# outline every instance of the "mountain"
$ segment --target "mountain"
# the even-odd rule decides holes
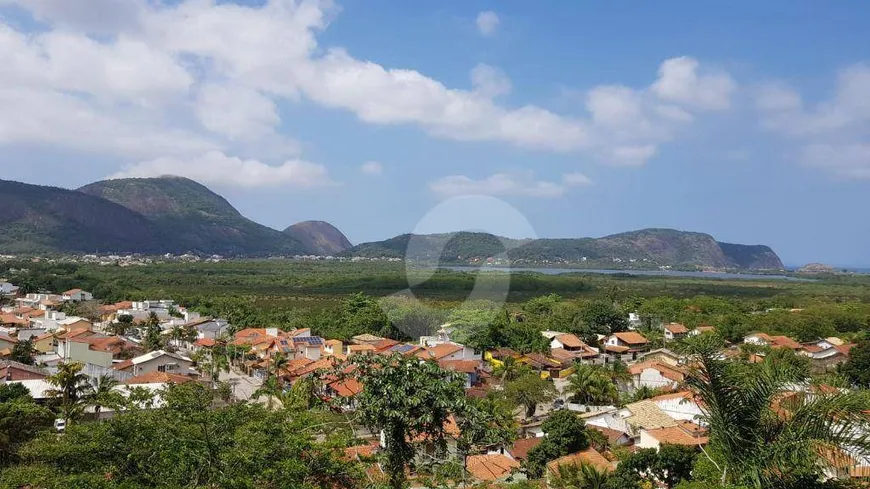
[[[101,198],[70,190],[0,180],[0,193],[3,210],[0,214],[0,250],[12,253],[42,252],[63,250],[68,252],[87,253],[128,249],[134,243],[137,251],[156,253],[166,251],[164,237],[160,229],[143,216],[120,205]]]
[[[309,251],[293,237],[254,222],[244,217],[223,198],[197,182],[186,178],[170,176],[156,178],[138,178],[107,180],[90,184],[80,188],[79,192],[111,201],[143,216],[149,220],[168,236],[175,251],[210,253],[232,255],[257,255],[303,253]]]
[[[463,232],[446,234],[420,235],[405,234],[383,241],[362,244],[348,250],[347,255],[370,257],[409,257],[416,260],[449,263],[473,262],[497,256],[507,250],[507,256],[511,261],[535,264],[578,263],[585,257],[587,261],[612,263],[614,259],[650,265],[687,266],[744,269],[784,269],[779,257],[768,247],[761,245],[746,245],[717,242],[711,235],[667,229],[645,229],[597,238],[578,238],[517,240],[499,237],[484,233]]]
[[[300,243],[305,249],[314,254],[323,255],[335,255],[350,249],[352,245],[345,235],[338,229],[329,223],[322,221],[304,221],[293,225],[284,230],[284,233]]]

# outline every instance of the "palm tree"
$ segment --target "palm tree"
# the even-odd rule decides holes
[[[609,477],[608,473],[599,470],[594,466],[584,461],[579,464],[571,464],[559,465],[556,472],[549,483],[549,487],[556,489],[601,489],[605,488]]]
[[[76,418],[83,413],[87,396],[90,390],[90,385],[88,376],[82,373],[83,365],[79,363],[59,364],[57,373],[45,379],[56,388],[47,390],[46,394],[56,401],[59,412],[67,424],[71,419]]]
[[[720,474],[721,482],[744,485],[752,488],[773,487],[786,483],[810,479],[818,480],[823,468],[831,465],[831,456],[843,458],[844,451],[856,459],[870,455],[870,421],[864,411],[869,408],[866,395],[848,391],[823,392],[809,388],[795,388],[804,381],[787,365],[763,363],[751,366],[738,362],[721,360],[718,355],[721,345],[716,339],[701,336],[686,341],[700,366],[688,375],[687,384],[696,394],[699,404],[706,407],[702,420],[710,429],[709,443],[703,453]]]
[[[511,356],[508,356],[503,359],[501,364],[496,366],[493,371],[493,374],[500,379],[502,385],[504,385],[508,382],[515,380],[530,370],[530,368],[526,365],[517,361],[517,359]]]
[[[119,384],[118,380],[108,375],[104,375],[96,379],[92,380],[89,395],[89,402],[94,408],[94,412],[98,418],[102,407],[108,407],[114,409],[121,405],[124,401],[123,396],[114,388]]]
[[[595,405],[603,405],[617,402],[619,398],[619,393],[617,387],[612,380],[608,372],[602,368],[589,365],[578,365],[573,373],[568,377],[569,383],[566,390],[572,394],[571,400],[582,404]]]

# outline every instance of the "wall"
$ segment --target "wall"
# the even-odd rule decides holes
[[[72,341],[66,341],[67,349],[62,358],[67,361],[98,365],[104,367],[111,367],[113,358],[112,354],[108,352],[96,351],[89,348],[90,344]]]
[[[133,366],[133,375],[137,376],[142,374],[160,371],[159,367],[171,364],[176,364],[179,366],[174,370],[166,370],[167,373],[172,373],[186,375],[192,363],[187,361],[177,359],[167,355],[163,355],[155,359],[145,362]]]

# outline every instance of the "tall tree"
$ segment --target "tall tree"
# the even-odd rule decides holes
[[[116,409],[124,403],[124,398],[122,394],[116,390],[116,386],[120,383],[113,376],[104,375],[91,381],[88,403],[94,407],[95,414],[98,416],[103,407],[107,407],[111,409]]]
[[[18,342],[13,346],[10,357],[11,360],[28,365],[34,365],[34,360],[33,356],[36,352],[31,339],[27,339]]]
[[[527,419],[535,415],[538,405],[544,403],[549,402],[556,398],[558,392],[553,383],[543,378],[536,372],[529,372],[525,373],[514,381],[508,382],[504,389],[504,394],[506,398],[515,405],[524,407]]]
[[[568,377],[569,383],[566,390],[571,394],[571,399],[575,402],[588,405],[600,405],[613,404],[619,401],[619,392],[616,385],[613,381],[608,370],[601,367],[589,365],[577,365],[574,372]]]
[[[475,426],[490,425],[483,410],[472,411],[465,396],[463,375],[442,370],[435,362],[421,362],[417,359],[397,355],[387,356],[358,355],[351,357],[350,364],[338,367],[334,373],[339,379],[351,376],[361,382],[364,388],[356,397],[357,413],[364,424],[374,431],[382,433],[386,453],[384,467],[391,488],[398,489],[405,485],[405,470],[418,453],[415,441],[424,440],[433,448],[435,460],[444,458],[449,425],[455,420],[459,427],[470,426],[462,420],[473,419]],[[459,434],[468,442],[473,442],[480,435]]]
[[[710,440],[704,454],[716,468],[722,483],[739,483],[755,488],[770,487],[800,479],[819,479],[822,469],[828,465],[825,455],[845,450],[855,456],[870,456],[870,434],[866,412],[869,407],[865,394],[846,391],[824,392],[804,392],[793,387],[803,380],[784,363],[763,363],[747,370],[719,358],[721,344],[714,338],[701,335],[688,343],[700,366],[689,374],[686,382],[706,408],[703,418],[710,431]]]
[[[76,419],[83,413],[91,387],[88,376],[82,373],[83,365],[78,363],[59,364],[57,373],[46,378],[49,383],[56,387],[47,391],[46,394],[53,399],[58,410],[67,424],[72,419]]]

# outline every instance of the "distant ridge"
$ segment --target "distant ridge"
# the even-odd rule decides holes
[[[131,253],[195,253],[231,256],[288,256],[301,254],[404,258],[409,252],[411,258],[448,263],[470,263],[498,256],[509,248],[508,257],[515,263],[554,265],[576,263],[585,260],[602,265],[616,263],[626,267],[685,266],[722,269],[784,269],[781,260],[768,246],[722,243],[707,234],[666,229],[645,229],[596,238],[514,240],[483,233],[466,232],[426,235],[404,234],[385,240],[353,246],[341,231],[325,221],[305,221],[290,226],[282,232],[259,224],[242,216],[227,200],[195,181],[178,176],[164,176],[155,178],[134,178],[99,181],[82,187],[76,191],[0,180],[4,208],[0,215],[0,252],[15,253],[51,252],[72,253],[116,252]],[[408,250],[413,237],[414,247]]]
[[[509,249],[507,256],[512,262],[538,264],[578,263],[584,260],[600,263],[633,263],[637,266],[687,266],[723,269],[763,269],[780,270],[785,267],[774,251],[767,246],[720,243],[707,234],[666,229],[644,229],[597,238],[574,238],[517,240],[498,237],[490,234],[465,232],[425,235],[404,234],[383,241],[364,243],[352,248],[346,253],[350,256],[377,257],[405,257],[408,252],[411,259],[438,261],[444,263],[458,263],[475,262],[499,255]],[[413,238],[413,250],[407,250]]]

